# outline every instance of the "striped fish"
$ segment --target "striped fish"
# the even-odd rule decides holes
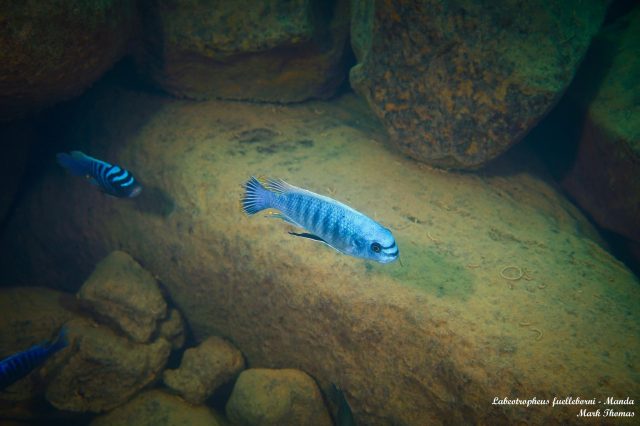
[[[89,156],[79,151],[72,151],[70,154],[64,153],[57,154],[57,162],[75,176],[86,176],[95,185],[99,186],[103,192],[116,197],[123,198],[132,198],[138,196],[143,188],[140,185],[129,171],[116,165],[112,165],[108,163]]]
[[[327,197],[296,187],[278,179],[259,180],[252,176],[245,184],[245,193],[241,203],[246,214],[252,215],[266,209],[276,209],[282,212],[269,216],[280,218],[291,224],[309,231],[309,233],[300,233],[288,232],[292,235],[318,241],[328,245],[341,253],[382,263],[388,263],[398,259],[399,251],[394,238],[391,232],[370,218],[346,205]]]
[[[57,339],[53,343],[48,342],[35,345],[25,351],[17,353],[0,361],[0,391],[25,377],[34,370],[42,365],[51,356],[68,345],[66,334],[66,328],[63,327]]]

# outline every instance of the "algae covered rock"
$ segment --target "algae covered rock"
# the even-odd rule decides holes
[[[63,2],[44,0],[40,1],[4,1],[0,15],[0,101],[0,121],[11,120],[43,107],[77,95],[94,82],[124,54],[133,23],[136,2],[132,0],[71,0]]]
[[[46,389],[46,398],[52,405],[61,410],[80,412],[102,412],[115,407],[125,402],[143,388],[158,378],[168,359],[172,345],[162,337],[149,344],[135,343],[124,337],[119,336],[109,329],[79,318],[67,324],[69,338],[75,340],[74,351]]]
[[[91,422],[89,426],[216,426],[225,424],[216,413],[205,406],[195,407],[176,396],[168,394],[159,390],[151,390],[142,393],[127,403],[102,416],[98,417]]]
[[[177,3],[169,0],[159,0],[142,18],[145,30],[143,47],[137,56],[139,68],[163,89],[177,96],[199,99],[212,98],[240,99],[253,101],[294,102],[316,97],[327,98],[333,94],[346,75],[343,63],[349,28],[348,1],[297,0],[293,1],[274,0],[263,2],[223,2],[211,0],[190,0]]]
[[[632,12],[606,27],[597,38],[581,73],[567,95],[571,101],[571,108],[586,112],[577,135],[578,145],[575,160],[562,179],[562,186],[569,192],[579,205],[587,211],[599,225],[623,236],[640,246],[640,7],[636,6]],[[640,263],[640,255],[635,260]]]
[[[310,374],[325,391],[334,382],[344,390],[358,424],[459,424],[582,424],[575,406],[538,407],[491,405],[494,396],[640,395],[640,308],[640,286],[637,278],[602,246],[590,222],[546,178],[525,145],[516,147],[481,174],[446,172],[431,169],[387,150],[383,128],[367,115],[365,101],[350,94],[332,101],[277,107],[224,101],[186,102],[141,92],[111,81],[88,93],[81,109],[67,110],[59,130],[64,142],[89,152],[113,149],[136,164],[135,172],[148,188],[155,186],[170,195],[176,207],[169,216],[147,208],[148,197],[125,203],[69,184],[57,168],[44,169],[21,197],[1,239],[0,270],[27,283],[46,278],[50,285],[77,289],[97,262],[113,249],[125,250],[158,277],[185,319],[198,342],[215,335],[228,337],[242,352],[250,366],[267,367],[293,366]],[[239,185],[253,174],[266,174],[335,198],[375,218],[394,233],[404,264],[379,265],[344,256],[325,246],[287,235],[288,224],[238,212]],[[108,127],[110,137],[86,139],[86,134],[103,133]],[[500,274],[507,267],[522,278]]]
[[[227,415],[232,422],[245,426],[277,426],[313,426],[332,425],[331,419],[326,408],[323,403],[322,397],[314,380],[302,371],[291,369],[274,370],[268,369],[250,369],[242,372],[238,378],[226,407]]]
[[[354,49],[360,62],[350,71],[351,86],[367,100],[372,110],[383,123],[393,144],[413,158],[436,166],[458,168],[477,168],[500,154],[524,136],[554,105],[570,82],[593,37],[600,27],[608,2],[596,0],[574,0],[551,3],[539,0],[522,2],[504,1],[495,2],[422,0],[409,2],[395,1],[355,0],[352,27]]]
[[[143,268],[127,254],[121,251],[114,251],[97,265],[94,271],[79,290],[78,299],[86,303],[101,316],[115,324],[136,341],[143,343],[149,341],[156,329],[158,321],[165,317],[167,308],[166,303],[153,276]]]
[[[182,316],[177,309],[171,308],[167,317],[159,326],[159,335],[171,343],[173,349],[180,349],[184,344],[186,339],[184,322]]]
[[[244,359],[239,350],[224,340],[215,336],[207,339],[195,348],[187,349],[184,353],[180,367],[175,370],[165,370],[163,377],[164,383],[170,388],[180,393],[185,400],[194,404],[203,403],[216,389],[236,376],[244,367]]]

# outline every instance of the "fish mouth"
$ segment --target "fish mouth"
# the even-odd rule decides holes
[[[384,256],[378,261],[381,263],[389,263],[394,261],[398,259],[399,255],[399,250],[397,246],[395,241],[390,245],[382,248],[381,254]]]

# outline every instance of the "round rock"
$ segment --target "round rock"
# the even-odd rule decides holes
[[[433,165],[450,168],[477,168],[496,157],[522,138],[555,104],[570,82],[593,37],[601,25],[606,9],[606,2],[595,0],[574,0],[550,4],[541,0],[522,2],[502,2],[491,6],[478,0],[461,3],[456,1],[424,0],[408,2],[368,0],[356,3],[352,20],[353,46],[360,62],[350,71],[351,86],[367,100],[372,110],[384,124],[394,144],[407,155]]]
[[[301,370],[289,369],[276,370],[270,369],[249,369],[240,374],[226,407],[227,414],[230,420],[238,424],[249,426],[259,425],[264,426],[276,425],[281,426],[302,426],[306,425],[313,426],[332,425],[331,419],[323,402],[322,397],[314,380]]]
[[[232,345],[224,340],[215,336],[207,339],[197,347],[188,349],[184,353],[180,367],[175,370],[165,370],[163,377],[165,384],[182,395],[184,399],[194,404],[203,403],[221,385],[227,382],[237,375],[244,367],[244,360],[240,351]]]

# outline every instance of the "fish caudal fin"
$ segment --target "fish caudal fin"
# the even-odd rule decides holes
[[[248,215],[252,215],[271,207],[270,202],[273,195],[257,178],[252,176],[244,185],[245,191],[242,201],[242,210]]]
[[[66,153],[58,153],[56,157],[59,164],[66,169],[72,174],[78,176],[88,175],[90,173],[90,169],[93,158],[87,156],[79,151],[73,151],[70,155]]]

